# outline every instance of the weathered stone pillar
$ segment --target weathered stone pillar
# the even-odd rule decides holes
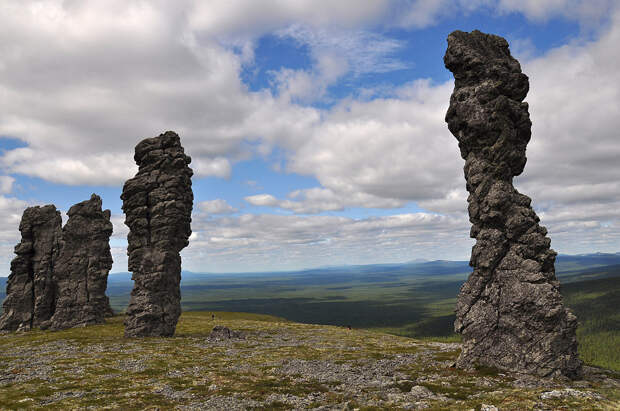
[[[456,309],[455,331],[463,336],[463,349],[456,366],[469,368],[477,364],[516,372],[545,376],[565,376],[576,379],[581,373],[581,363],[578,358],[575,332],[577,325],[576,317],[564,307],[554,269],[555,252],[551,250],[547,230],[538,224],[539,219],[530,205],[531,200],[513,187],[513,177],[521,174],[526,163],[525,149],[532,135],[527,103],[523,101],[529,89],[528,77],[522,73],[519,62],[510,55],[508,44],[504,38],[475,31],[468,33],[456,31],[448,36],[448,46],[444,59],[445,65],[455,76],[455,85],[446,117],[449,129],[458,141],[462,157],[465,161],[464,172],[467,183],[471,236],[476,239],[470,263],[474,270],[460,291]]]
[[[135,283],[131,295],[125,322],[125,335],[129,337],[148,336],[173,336],[181,311],[180,300],[181,250],[188,245],[188,239],[191,233],[191,213],[193,205],[193,195],[191,185],[192,170],[188,165],[192,159],[185,154],[178,135],[170,130],[157,137],[145,139],[136,146],[134,158],[139,167],[137,175],[125,183],[121,197],[126,218],[125,223],[130,229],[128,236],[128,265]]]
[[[56,289],[53,277],[54,265],[58,255],[62,221],[60,214],[53,205],[28,207],[24,212],[19,227],[22,236],[21,241],[15,248],[16,257],[11,261],[11,271],[7,284],[7,294],[3,304],[3,313],[0,319],[0,330],[15,331],[29,330],[35,327],[47,328],[55,309],[56,295]]]
[[[109,309],[109,302],[105,293],[107,286],[108,273],[112,266],[112,259],[109,243],[109,239],[113,230],[109,210],[102,211],[102,201],[98,195],[93,194],[90,199],[74,205],[68,211],[68,220],[62,230],[61,251],[54,268],[54,278],[58,288],[56,310],[52,318],[51,329],[60,329],[104,323],[104,318]]]

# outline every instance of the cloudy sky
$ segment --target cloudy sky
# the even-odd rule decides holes
[[[175,129],[192,160],[195,202],[191,243],[182,253],[184,269],[202,272],[285,270],[329,265],[398,262],[419,259],[468,259],[472,244],[466,212],[466,194],[459,149],[443,120],[453,86],[451,74],[442,66],[447,36],[452,30],[480,30],[505,36],[530,79],[529,105],[534,128],[525,171],[515,182],[519,190],[533,198],[533,204],[550,233],[553,248],[560,253],[620,252],[620,2],[601,0],[296,0],[60,1],[0,0],[0,276],[8,275],[21,215],[26,206],[53,203],[62,211],[98,192],[113,215],[113,272],[127,271],[125,228],[119,198],[123,182],[134,175],[133,148],[142,139]]]

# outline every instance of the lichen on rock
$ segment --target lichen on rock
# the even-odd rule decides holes
[[[134,158],[139,167],[138,174],[125,183],[121,197],[126,218],[125,223],[130,229],[128,236],[128,265],[133,274],[134,286],[132,290],[125,323],[125,335],[129,337],[148,336],[173,336],[181,310],[180,303],[181,250],[188,245],[188,239],[191,233],[191,214],[193,203],[193,195],[191,185],[192,170],[188,165],[192,159],[185,154],[178,135],[171,130],[159,136],[143,140],[136,146]]]
[[[513,188],[513,177],[521,174],[526,163],[525,150],[531,136],[531,124],[527,104],[523,101],[529,89],[528,77],[522,73],[519,62],[510,55],[508,43],[501,37],[474,31],[470,33],[456,31],[448,36],[448,46],[444,59],[446,67],[454,74],[455,84],[446,118],[450,131],[457,138],[462,157],[465,161],[464,172],[467,183],[469,216],[472,224],[470,235],[476,239],[469,264],[475,269],[461,289],[457,302],[455,330],[463,336],[463,349],[456,366],[468,368],[476,364],[528,374],[577,378],[581,375],[581,363],[578,358],[576,336],[577,319],[563,304],[554,267],[556,254],[551,248],[546,229],[538,224],[540,220],[530,205],[531,199]]]

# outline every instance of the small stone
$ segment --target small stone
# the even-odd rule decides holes
[[[431,390],[426,387],[418,385],[411,387],[410,393],[417,398],[421,399],[434,397],[435,395]]]
[[[481,405],[480,411],[499,411],[499,410],[496,406],[492,405],[482,404]]]
[[[244,335],[240,332],[236,331],[233,331],[226,327],[222,326],[215,326],[211,332],[208,338],[217,340],[240,339],[245,339]]]
[[[539,397],[544,400],[553,399],[578,398],[589,398],[602,399],[604,398],[597,393],[585,392],[577,390],[571,388],[567,388],[560,390],[555,390],[544,392]]]

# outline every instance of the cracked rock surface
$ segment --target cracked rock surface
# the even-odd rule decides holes
[[[55,264],[54,275],[57,286],[57,296],[56,309],[52,318],[50,328],[59,329],[103,323],[106,315],[110,309],[108,298],[105,294],[107,286],[108,273],[112,266],[112,258],[110,250],[109,241],[113,228],[110,218],[110,210],[102,211],[102,199],[94,193],[90,199],[74,205],[68,211],[68,220],[62,230],[62,245],[60,254]]]
[[[130,229],[128,236],[128,264],[134,282],[125,322],[125,335],[129,337],[150,336],[172,336],[181,312],[180,299],[181,258],[179,253],[188,243],[188,239],[191,233],[191,214],[193,203],[193,195],[191,185],[192,170],[188,165],[192,159],[185,154],[178,135],[170,130],[157,137],[145,139],[136,146],[134,158],[139,167],[138,174],[125,183],[121,197],[126,218],[125,223]]]
[[[56,288],[53,278],[54,264],[59,252],[59,245],[62,223],[60,213],[54,205],[28,207],[24,212],[20,223],[21,241],[15,247],[16,256],[11,263],[11,271],[7,284],[7,294],[3,304],[3,313],[0,319],[0,330],[11,331],[24,331],[37,327],[46,328],[54,312],[56,296]]]
[[[474,31],[470,33],[456,31],[448,36],[448,46],[444,59],[446,67],[454,74],[455,84],[446,118],[450,131],[457,138],[462,157],[465,161],[464,172],[467,183],[469,216],[472,226],[470,236],[476,239],[470,262],[473,272],[461,289],[457,303],[455,329],[463,337],[463,350],[457,361],[459,368],[470,368],[477,364],[520,373],[544,376],[579,378],[583,370],[578,357],[576,335],[577,319],[563,304],[554,267],[556,254],[550,247],[550,240],[530,204],[532,200],[513,188],[513,177],[520,175],[526,163],[525,150],[531,136],[531,124],[527,103],[523,102],[529,88],[528,77],[522,73],[519,62],[510,55],[508,43],[501,37]]]

